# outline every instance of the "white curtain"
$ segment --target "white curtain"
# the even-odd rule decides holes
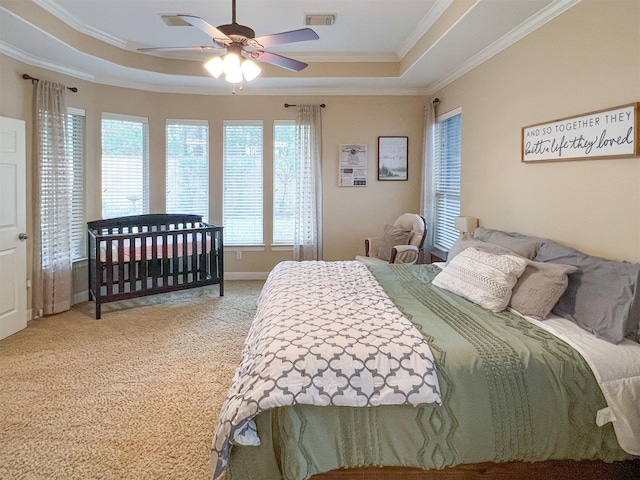
[[[424,251],[428,251],[433,246],[434,242],[435,201],[434,180],[435,144],[435,103],[430,101],[425,108],[424,121],[423,152],[423,174],[422,181],[421,198],[422,214],[425,218],[427,223],[427,235],[424,245]]]
[[[297,109],[296,130],[296,211],[294,239],[294,259],[298,261],[305,260],[321,260],[323,255],[322,250],[322,193],[321,148],[322,139],[321,116],[321,107],[317,105],[298,105]]]
[[[35,149],[36,154],[33,176],[34,239],[33,292],[33,311],[36,316],[55,314],[69,309],[71,305],[72,280],[70,231],[71,227],[71,209],[73,178],[73,167],[71,157],[67,155],[65,146],[67,118],[66,87],[56,83],[40,80],[36,88],[35,117],[36,129],[34,133]]]

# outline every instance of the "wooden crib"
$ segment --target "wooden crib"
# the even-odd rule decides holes
[[[224,295],[223,270],[223,242],[222,227],[202,222],[202,216],[181,214],[147,214],[87,222],[89,265],[88,271],[89,289],[89,300],[95,299],[95,319],[101,319],[101,305],[108,302],[214,284],[220,284],[220,296]]]

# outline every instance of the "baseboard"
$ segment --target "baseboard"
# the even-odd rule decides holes
[[[88,301],[89,297],[88,296],[88,290],[85,290],[85,291],[74,294],[73,301],[73,305]]]
[[[226,280],[265,280],[270,272],[225,272],[224,276]]]

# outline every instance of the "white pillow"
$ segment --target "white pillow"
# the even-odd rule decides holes
[[[524,271],[527,263],[525,258],[514,255],[495,255],[472,247],[466,249],[454,257],[444,269],[433,279],[432,284],[461,296],[493,312],[500,312],[506,308],[512,295],[512,290],[519,277]]]

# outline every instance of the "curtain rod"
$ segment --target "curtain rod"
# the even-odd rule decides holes
[[[23,79],[32,81],[32,84],[40,81],[39,80],[38,78],[31,77],[31,76],[27,74],[23,74],[22,77]],[[69,90],[75,93],[79,90],[75,87],[65,87]]]
[[[434,104],[432,105],[436,105],[440,103],[440,102],[439,98],[435,98],[432,103]]]
[[[291,107],[295,107],[298,105],[294,104],[290,104],[286,103],[284,105],[285,108]],[[325,108],[327,106],[324,103],[319,105],[321,108]]]

